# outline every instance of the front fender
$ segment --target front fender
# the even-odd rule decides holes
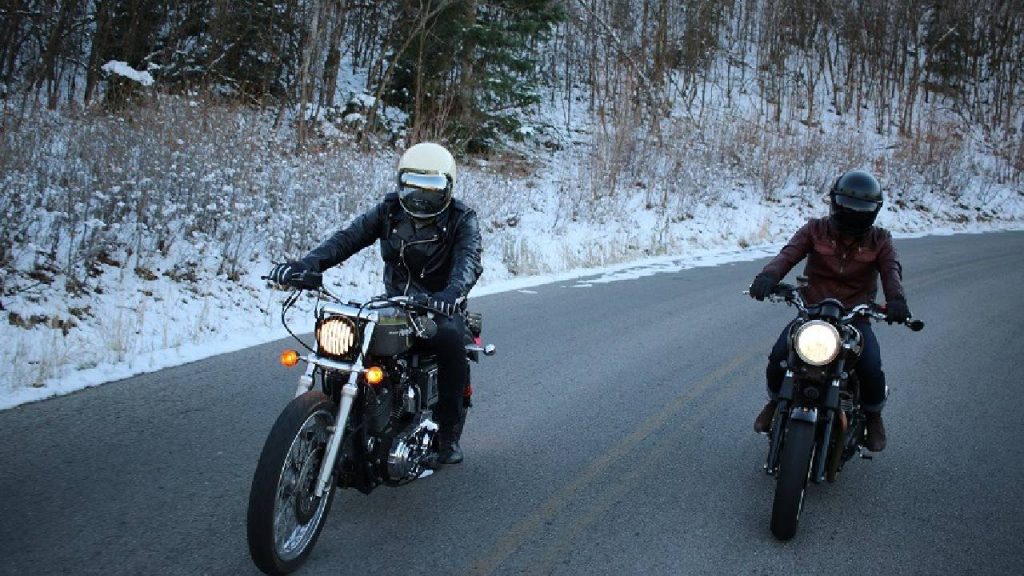
[[[798,420],[808,422],[812,424],[816,424],[818,417],[818,409],[805,407],[796,406],[791,409],[789,417],[794,420]]]

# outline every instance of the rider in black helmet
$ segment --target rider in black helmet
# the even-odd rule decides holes
[[[830,219],[840,233],[853,237],[863,236],[871,228],[883,204],[883,197],[880,185],[873,175],[863,170],[853,170],[845,173],[838,178],[829,192],[830,204]]]
[[[755,278],[750,288],[750,296],[762,301],[800,260],[808,258],[804,273],[810,283],[803,289],[805,301],[815,302],[836,297],[848,308],[875,300],[880,277],[887,305],[887,321],[904,323],[910,316],[902,285],[902,270],[889,232],[873,224],[884,202],[881,187],[872,174],[862,170],[844,172],[836,181],[829,192],[830,216],[811,220],[799,230],[782,250]],[[860,380],[862,407],[867,416],[867,449],[880,452],[886,445],[886,435],[881,416],[886,394],[885,375],[881,368],[880,350],[868,320],[857,322],[864,339],[864,349],[855,369]],[[776,408],[776,397],[786,373],[782,363],[786,360],[789,326],[786,327],[770,354],[766,378],[771,399],[755,420],[755,432],[768,432]]]

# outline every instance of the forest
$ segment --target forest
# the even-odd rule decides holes
[[[757,250],[783,241],[807,218],[823,215],[822,195],[843,169],[865,166],[881,178],[887,199],[880,221],[896,233],[998,229],[1024,222],[1024,0],[170,0],[7,0],[0,4],[0,292],[1,381],[39,388],[71,372],[221,340],[231,331],[274,335],[276,294],[260,277],[276,261],[300,256],[393,188],[396,155],[414,141],[437,140],[455,151],[459,166],[458,194],[478,212],[484,240],[484,284],[663,257]],[[380,280],[380,258],[367,249],[332,271],[331,281],[353,295],[371,295]]]
[[[1024,4],[1019,0],[399,0],[193,0],[8,0],[0,11],[0,85],[7,110],[126,105],[139,90],[135,82],[103,72],[103,65],[114,60],[151,74],[160,91],[202,90],[242,104],[294,113],[295,137],[300,143],[310,138],[308,120],[321,110],[343,105],[348,95],[337,93],[338,78],[354,70],[365,70],[365,92],[406,112],[411,139],[442,139],[469,151],[483,151],[516,132],[525,113],[546,99],[565,99],[605,122],[628,120],[651,126],[678,110],[694,117],[748,99],[756,105],[758,122],[780,126],[795,120],[814,127],[824,114],[853,116],[881,134],[920,135],[928,130],[927,110],[940,107],[958,121],[997,140],[1020,133],[1024,60]]]

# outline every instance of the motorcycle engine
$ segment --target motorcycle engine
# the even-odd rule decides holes
[[[396,481],[411,479],[420,471],[423,458],[429,453],[433,438],[439,426],[432,420],[424,417],[416,426],[412,426],[395,437],[388,456],[388,477]]]
[[[374,436],[380,435],[386,431],[390,422],[395,401],[395,393],[391,386],[384,385],[377,388],[367,388],[367,392],[363,397],[365,403],[364,408],[365,424],[368,433]]]

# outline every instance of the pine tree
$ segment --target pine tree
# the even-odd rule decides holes
[[[393,48],[396,55],[395,70],[385,91],[385,101],[409,111],[411,118],[410,136],[413,140],[444,139],[456,146],[476,153],[492,148],[500,138],[515,134],[523,110],[539,101],[539,80],[536,69],[538,43],[548,37],[553,25],[565,17],[560,4],[544,0],[463,0],[424,4],[404,2],[396,22],[397,29],[411,31],[412,37],[397,34]]]

